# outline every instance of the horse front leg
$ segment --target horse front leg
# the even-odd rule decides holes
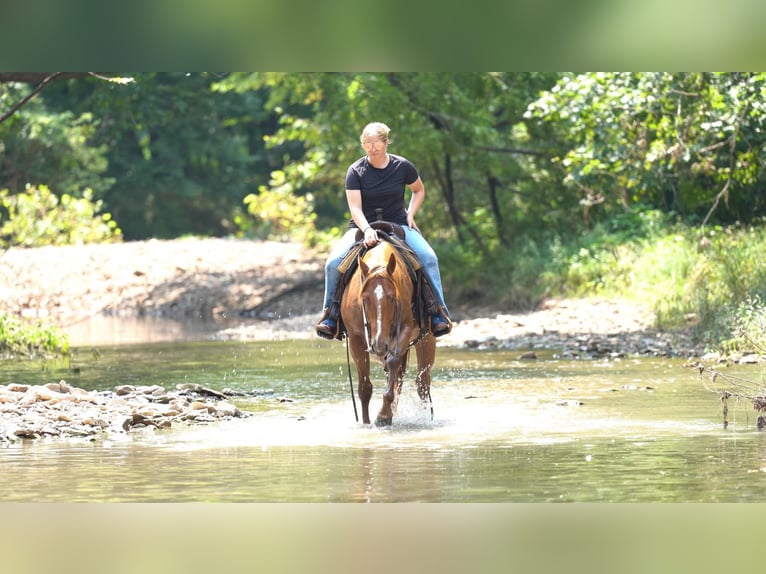
[[[394,399],[392,403],[392,414],[396,414],[398,406],[398,402],[401,395],[404,380],[404,376],[407,368],[409,350],[406,350],[403,355],[395,385]]]
[[[390,354],[385,361],[385,369],[387,377],[387,385],[386,390],[383,395],[383,403],[376,420],[376,426],[389,426],[392,424],[393,412],[393,407],[397,398],[397,394],[401,387],[403,359],[406,358],[401,355]]]
[[[432,401],[430,393],[431,377],[431,369],[435,361],[436,345],[435,337],[428,335],[421,342],[416,345],[416,351],[418,367],[416,378],[417,391],[422,403],[430,407],[431,420],[433,420],[434,414]]]
[[[370,424],[369,407],[372,394],[372,384],[369,376],[370,372],[370,366],[369,355],[366,350],[366,344],[363,337],[349,337],[349,341],[350,351],[356,367],[358,379],[358,396],[360,400],[362,412],[362,420],[364,424]]]

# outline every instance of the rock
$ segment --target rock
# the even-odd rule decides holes
[[[227,397],[224,393],[220,392],[210,389],[198,384],[180,384],[175,387],[180,391],[189,392],[202,395],[216,397],[214,398],[223,399]]]
[[[570,407],[575,406],[582,406],[585,404],[584,403],[578,400],[564,399],[566,400],[560,400],[556,402],[557,407],[558,406],[566,406]]]
[[[11,385],[0,388],[0,410],[3,424],[0,428],[0,442],[38,438],[42,436],[68,438],[130,432],[142,429],[168,429],[175,423],[202,424],[225,418],[250,416],[227,401],[217,401],[218,391],[196,385],[171,392],[158,385],[138,387],[123,385],[115,387],[114,391],[86,391],[62,382],[39,386]],[[203,397],[193,401],[189,400],[188,392]]]
[[[233,405],[229,403],[223,402],[219,402],[215,407],[215,414],[220,417],[240,417],[242,413],[238,408]]]
[[[63,394],[68,394],[72,392],[72,388],[66,381],[62,379],[57,383],[50,383],[45,386],[51,390]]]
[[[165,388],[159,385],[144,385],[135,388],[135,392],[145,395],[159,396],[164,395],[166,391]]]
[[[38,401],[49,401],[55,398],[60,398],[62,394],[42,386],[35,386],[30,388],[18,402],[19,404],[26,405],[34,403]]]

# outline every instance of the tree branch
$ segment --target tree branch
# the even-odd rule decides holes
[[[0,72],[0,83],[16,82],[23,83],[38,83],[53,75],[60,80],[66,79],[83,78],[94,74],[90,72]]]
[[[724,186],[721,190],[716,196],[714,202],[712,206],[708,212],[701,225],[703,231],[708,221],[717,208],[720,202],[721,198],[727,195],[730,184],[733,179],[730,174]]]
[[[46,85],[55,80],[76,79],[89,77],[93,77],[101,80],[121,84],[131,83],[133,79],[129,77],[109,77],[97,72],[0,72],[0,83],[18,82],[19,83],[39,83],[32,92],[19,101],[0,117],[0,123],[5,121],[42,90]]]
[[[54,72],[43,79],[28,95],[24,97],[11,107],[8,112],[0,116],[0,123],[2,123],[15,113],[19,109],[40,92],[50,82],[56,79],[63,72]]]
[[[469,146],[475,149],[492,152],[503,153],[526,155],[536,156],[540,157],[544,157],[546,155],[544,153],[532,150],[522,149],[516,148],[500,147],[490,146],[477,145],[473,146]]]
[[[701,225],[701,230],[704,232],[705,227],[710,218],[717,208],[722,198],[724,197],[728,206],[728,192],[734,176],[734,172],[736,168],[736,158],[735,153],[738,134],[739,133],[742,121],[748,110],[749,107],[746,103],[738,116],[734,131],[726,141],[729,145],[729,163],[728,176],[724,186],[716,196],[713,204],[704,219]]]

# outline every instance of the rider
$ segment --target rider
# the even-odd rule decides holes
[[[376,209],[382,210],[382,219],[401,225],[405,232],[405,241],[417,256],[436,297],[440,311],[430,319],[433,335],[437,337],[450,333],[452,326],[443,293],[437,256],[423,236],[415,222],[415,216],[425,200],[425,188],[415,166],[404,157],[387,153],[390,129],[385,123],[373,122],[364,127],[360,140],[366,155],[356,161],[348,168],[345,181],[346,195],[351,218],[348,230],[332,250],[327,259],[325,267],[325,289],[323,317],[315,327],[317,334],[327,338],[335,337],[338,322],[326,315],[333,299],[340,274],[338,266],[354,243],[358,228],[363,230],[365,247],[372,247],[380,241],[376,230],[370,227],[369,222],[376,220]],[[409,206],[405,210],[405,185],[412,191]]]

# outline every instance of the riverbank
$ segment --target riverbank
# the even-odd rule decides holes
[[[172,391],[158,385],[148,386],[118,385],[113,391],[101,392],[87,391],[61,381],[44,385],[11,384],[0,387],[0,444],[25,439],[56,438],[92,438],[98,435],[111,437],[149,430],[170,428],[180,424],[202,424],[224,419],[249,416],[228,401],[230,397],[239,396],[232,391],[217,391],[193,384],[182,384]]]
[[[323,291],[323,258],[299,244],[270,241],[186,238],[92,245],[10,249],[0,255],[0,310],[30,318],[43,318],[66,329],[94,317],[159,318],[217,325],[211,336],[220,339],[271,340],[315,337],[313,326],[319,315]],[[597,299],[549,299],[532,312],[450,303],[455,324],[452,334],[439,339],[439,345],[483,349],[551,349],[571,358],[615,357],[629,355],[691,357],[704,353],[687,332],[665,332],[653,329],[653,310],[638,302]]]
[[[117,244],[11,249],[0,255],[0,309],[23,317],[44,319],[69,330],[82,325],[145,323],[168,325],[204,324],[205,337],[221,340],[283,340],[316,338],[313,327],[318,316],[323,293],[323,258],[294,243],[222,239],[181,239]],[[536,351],[547,350],[569,359],[617,358],[626,356],[689,357],[702,356],[704,349],[697,348],[687,332],[666,333],[654,329],[652,309],[635,302],[594,299],[550,299],[531,312],[452,304],[453,332],[439,339],[439,346],[482,350],[501,349],[518,350],[520,357],[534,358]],[[178,425],[207,423],[217,419],[244,416],[230,403],[228,394],[202,389],[133,388],[123,384],[107,392],[87,392],[62,382],[39,386],[16,385],[12,383],[0,388],[0,444],[27,438],[87,438],[122,435]],[[150,330],[129,342],[151,342]],[[170,329],[168,333],[170,340],[180,340],[181,332]],[[92,341],[105,336],[96,329]]]

